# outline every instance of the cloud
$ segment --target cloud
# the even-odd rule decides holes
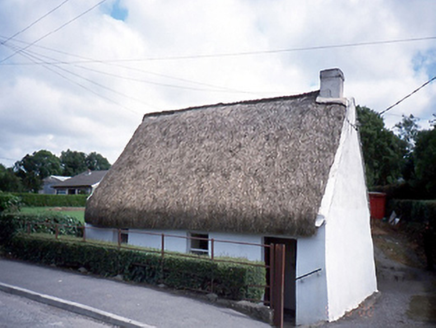
[[[10,166],[25,155],[41,149],[47,149],[57,154],[68,148],[89,153],[95,150],[114,162],[141,121],[142,115],[148,112],[208,104],[302,93],[319,88],[319,70],[338,66],[345,73],[345,94],[356,98],[357,103],[382,111],[430,79],[436,72],[436,40],[278,52],[243,55],[249,52],[329,46],[389,40],[399,40],[433,36],[430,31],[436,31],[436,3],[428,0],[408,1],[293,1],[277,0],[268,2],[243,0],[205,1],[187,0],[182,3],[171,1],[153,1],[114,0],[108,1],[27,49],[26,55],[16,55],[0,64],[1,81],[0,126],[0,162]],[[0,36],[2,40],[22,29],[61,3],[57,1],[18,0],[13,2],[0,2]],[[97,0],[66,4],[6,44],[11,47],[23,47],[52,31],[96,4]],[[387,113],[384,121],[391,127],[405,115],[413,114],[421,119],[420,125],[427,128],[436,98],[436,84],[432,83]],[[0,49],[0,60],[11,54],[12,50],[3,45]],[[207,56],[214,54],[236,54],[232,56]]]

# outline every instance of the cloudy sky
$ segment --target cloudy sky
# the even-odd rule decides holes
[[[357,103],[381,112],[431,79],[436,75],[436,1],[430,0],[323,0],[294,1],[276,0],[223,0],[217,1],[195,0],[173,1],[165,0],[0,0],[0,163],[9,167],[26,155],[44,148],[59,156],[66,149],[88,152],[97,151],[114,163],[146,113],[201,105],[297,94],[319,89],[319,70],[338,66],[345,74],[345,96],[355,98]],[[436,111],[436,80],[383,115],[387,126],[391,127],[405,115],[412,114],[420,119],[419,123],[424,129],[429,127],[428,121]]]

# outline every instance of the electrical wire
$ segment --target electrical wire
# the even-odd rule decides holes
[[[52,13],[61,7],[70,0],[66,0],[60,4],[42,16],[24,28],[6,39],[5,41],[0,42],[1,46],[2,45],[6,43],[10,40],[14,38],[20,34],[27,30],[34,25]]]
[[[197,55],[178,56],[160,57],[153,57],[141,59],[131,59],[111,60],[111,62],[118,62],[122,61],[127,62],[150,61],[184,60],[191,59],[213,58],[222,57],[234,57],[254,55],[272,54],[305,51],[320,50],[340,48],[357,47],[373,45],[393,44],[397,43],[412,42],[430,40],[436,40],[436,36],[429,37],[390,40],[343,44],[335,45],[315,46],[294,48],[258,51],[252,51],[232,53],[211,54]]]
[[[377,45],[384,45],[400,43],[423,41],[432,40],[436,40],[436,36],[431,36],[425,37],[403,39],[374,41],[355,43],[351,43],[332,45],[316,46],[302,47],[282,49],[254,51],[213,54],[204,54],[181,56],[154,57],[131,59],[88,59],[80,61],[63,62],[73,64],[98,62],[102,63],[129,62],[154,61],[180,60],[210,58],[229,57],[256,55],[271,54],[292,52],[320,50],[340,48],[357,47]],[[12,63],[9,65],[25,65],[25,63]]]
[[[83,16],[98,6],[107,1],[108,0],[101,0],[101,1],[72,19],[63,24],[57,28],[49,32],[31,43],[25,47],[0,60],[0,64],[1,63],[9,59],[14,56],[18,53],[23,51],[40,41],[49,36],[60,30],[74,21]]]
[[[367,46],[371,45],[390,44],[408,42],[412,42],[430,40],[435,40],[436,36],[416,38],[378,41],[355,43],[336,45],[318,46],[295,48],[273,50],[230,53],[214,54],[167,57],[155,57],[140,59],[124,59],[102,60],[98,60],[87,58],[83,61],[57,62],[57,64],[67,64],[89,63],[93,62],[102,63],[128,62],[158,60],[177,60],[203,58],[226,57],[278,53],[300,51],[316,50],[337,48]],[[25,50],[43,38],[55,32],[107,0],[103,0],[94,6],[72,20],[66,23],[59,28],[51,32],[16,52],[10,56],[0,61],[0,63],[16,54]],[[380,116],[384,114],[427,85],[436,79],[436,76],[431,79],[409,94],[391,106],[379,113]],[[80,68],[90,70],[102,74],[110,75],[116,77],[161,85],[174,87],[174,86],[136,79],[126,78],[113,74],[92,69],[77,65],[74,65]],[[54,63],[44,62],[44,66],[51,65],[57,65]],[[73,55],[63,52],[66,54],[80,58],[80,56]],[[32,61],[36,64],[41,64],[36,61]],[[7,41],[0,43],[3,45]]]
[[[435,76],[429,80],[413,91],[395,103],[379,113],[380,116],[384,115],[387,112],[414,94],[423,88],[427,85],[431,83],[432,81],[436,80],[436,76]]]
[[[43,67],[48,70],[74,84],[99,97],[119,106],[120,107],[129,111],[135,114],[141,114],[138,112],[133,110],[110,98],[98,93],[95,91],[74,80],[55,70],[51,66],[42,64],[42,68]],[[61,69],[73,75],[75,75],[94,84],[123,96],[137,101],[141,101],[133,98],[102,85],[98,83],[82,77],[78,76],[78,75],[68,71],[69,70]],[[32,61],[36,60],[34,56],[25,51],[21,51],[19,54]],[[145,104],[155,109],[159,109],[154,106],[152,106],[143,102]]]
[[[152,57],[140,59],[122,59],[106,60],[112,62],[127,62],[150,61],[184,60],[189,59],[215,58],[220,57],[234,57],[254,55],[273,54],[280,53],[293,52],[306,51],[319,50],[340,48],[355,47],[374,45],[391,44],[397,43],[412,42],[428,40],[435,40],[436,36],[430,36],[432,37],[415,38],[407,39],[391,40],[355,43],[352,43],[335,45],[315,46],[294,48],[258,51],[253,51],[230,53],[213,54],[195,55],[180,56],[158,57]]]
[[[90,63],[87,61],[81,61],[73,62],[59,61],[53,58],[30,50],[26,50],[38,56],[43,57],[52,61],[36,61],[28,64],[39,65],[43,64],[48,65],[73,65],[76,67],[93,72],[118,78],[128,80],[166,87],[190,90],[195,91],[217,92],[226,93],[241,93],[258,95],[259,94],[273,94],[277,92],[267,91],[258,92],[239,90],[207,83],[190,80],[148,71],[133,67],[107,62],[102,62],[92,59],[94,63],[100,63],[106,65],[144,73],[165,78],[206,87],[208,88],[200,88],[156,82],[142,79],[137,79],[123,76],[94,69],[84,66],[76,64],[74,63]],[[51,51],[58,52],[71,56],[79,58],[90,59],[90,58],[72,54],[45,47],[40,47]],[[22,43],[27,43],[25,42],[19,41]]]
[[[376,41],[336,45],[318,46],[294,48],[274,50],[258,51],[234,53],[199,55],[171,57],[156,58],[134,59],[127,59],[99,60],[84,57],[44,47],[40,47],[53,51],[55,51],[79,58],[83,58],[85,60],[77,61],[69,61],[55,62],[57,63],[68,64],[91,63],[103,63],[128,62],[132,62],[154,60],[173,60],[184,59],[207,58],[220,57],[241,56],[276,53],[315,50],[336,48],[353,47],[373,45],[388,44],[411,42],[430,40],[435,40],[436,36],[425,37],[393,40]],[[234,90],[233,92],[255,94],[259,94],[259,92],[251,92],[238,90]],[[216,87],[212,85],[188,80],[184,80],[187,82],[206,85]],[[119,67],[135,70],[141,70],[132,68],[127,66],[120,66]],[[261,92],[264,94],[270,94],[276,92]],[[147,73],[156,75],[160,74],[144,71]],[[169,78],[174,78],[168,76],[160,75]],[[44,64],[56,64],[48,62]],[[17,65],[19,63],[13,63],[13,65]],[[173,87],[172,85],[162,85]],[[151,84],[156,82],[147,82]],[[224,87],[217,87],[219,88],[226,88]],[[23,50],[27,49],[26,46]],[[103,74],[105,73],[101,72],[99,73]],[[184,87],[179,87],[180,88],[186,88]]]

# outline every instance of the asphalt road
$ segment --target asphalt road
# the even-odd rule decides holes
[[[234,327],[267,328],[268,324],[254,320],[232,309],[218,306],[199,299],[195,299],[181,293],[174,293],[164,289],[118,282],[113,280],[98,278],[88,275],[16,261],[12,261],[0,258],[0,282],[16,286],[89,306],[160,328],[179,327]],[[378,287],[381,293],[373,302],[366,303],[337,321],[329,323],[320,323],[315,327],[336,328],[359,328],[436,327],[436,272],[428,272],[418,267],[410,267],[388,258],[379,248],[375,247]],[[72,327],[93,327],[90,323],[99,324],[91,320],[82,323],[68,320],[69,313],[48,307],[26,309],[26,304],[34,303],[18,298],[5,302],[4,295],[0,293],[0,327],[47,327],[51,326]],[[52,316],[44,314],[54,310],[53,321],[45,321]],[[72,320],[89,320],[79,316],[71,315]],[[37,317],[42,313],[42,317]]]
[[[77,273],[72,271],[63,270],[16,261],[11,261],[0,258],[0,282],[69,301],[78,303],[159,328],[187,327],[232,328],[248,327],[253,328],[267,328],[271,325],[253,319],[232,309],[211,304],[200,299],[191,298],[181,293],[174,293],[165,290],[115,281]]]
[[[85,317],[47,305],[14,295],[2,292],[0,292],[0,328],[40,328],[53,327],[74,328],[78,327],[97,328],[108,328],[113,326],[98,322],[92,319]]]

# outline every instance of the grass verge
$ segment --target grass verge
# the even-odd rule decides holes
[[[66,207],[22,207],[20,210],[21,213],[30,214],[43,214],[45,213],[50,214],[57,213],[65,215],[71,216],[79,220],[83,223],[84,223],[84,208],[76,207],[70,207],[72,208]]]

